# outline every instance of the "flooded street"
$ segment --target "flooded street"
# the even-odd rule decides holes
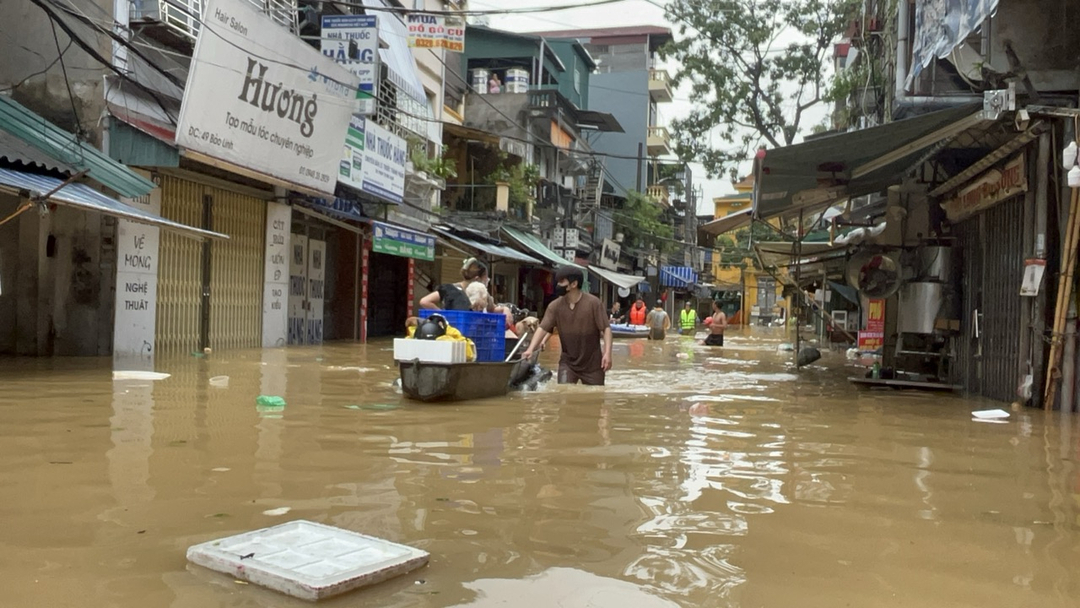
[[[390,385],[397,375],[390,342],[217,354],[156,363],[166,380],[113,380],[110,360],[75,359],[5,360],[0,408],[0,585],[4,607],[298,607],[311,605],[187,564],[184,551],[193,544],[295,519],[309,519],[429,550],[430,565],[398,579],[318,604],[322,606],[585,606],[600,607],[1075,606],[1080,600],[1080,478],[1076,419],[1025,409],[1001,425],[973,422],[970,411],[1003,406],[932,393],[857,391],[844,380],[855,371],[838,351],[796,374],[789,353],[776,353],[782,335],[759,333],[730,336],[725,349],[710,349],[684,339],[617,341],[607,388],[562,387],[467,404],[433,405],[408,402]],[[258,395],[282,396],[286,406],[256,406]],[[553,367],[558,351],[547,351],[540,362]]]

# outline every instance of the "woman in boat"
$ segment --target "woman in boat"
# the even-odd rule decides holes
[[[474,258],[468,258],[464,263],[461,271],[463,280],[457,283],[449,283],[441,285],[434,291],[420,300],[419,304],[421,308],[433,310],[451,310],[468,311],[473,309],[471,302],[465,292],[469,285],[475,282],[484,280],[487,276],[487,267]]]

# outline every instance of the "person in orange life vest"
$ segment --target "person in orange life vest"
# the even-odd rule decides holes
[[[639,296],[629,312],[629,323],[632,325],[645,325],[648,312],[643,299]]]

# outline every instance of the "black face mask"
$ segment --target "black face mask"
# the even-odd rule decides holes
[[[556,297],[561,297],[566,295],[568,290],[568,286],[556,285],[554,294],[555,293]]]

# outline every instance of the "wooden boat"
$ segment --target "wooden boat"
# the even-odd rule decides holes
[[[613,338],[647,338],[649,334],[649,327],[643,326],[624,324],[612,324],[611,327]]]

